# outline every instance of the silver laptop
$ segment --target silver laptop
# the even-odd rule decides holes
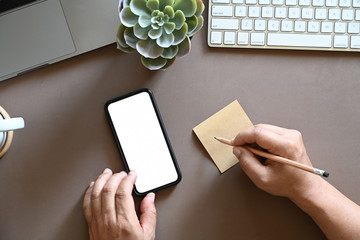
[[[4,0],[0,0],[0,81],[7,79],[80,54],[109,44],[115,42],[117,29],[120,23],[117,10],[118,6],[118,0]]]

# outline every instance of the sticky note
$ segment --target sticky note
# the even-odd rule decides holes
[[[233,155],[232,151],[232,147],[221,143],[214,138],[215,136],[229,139],[233,139],[240,131],[244,130],[253,125],[241,106],[237,100],[236,100],[231,103],[204,121],[192,129],[210,156],[221,173],[223,173],[229,169],[233,166],[238,163],[238,159]]]

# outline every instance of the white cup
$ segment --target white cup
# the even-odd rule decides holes
[[[5,144],[6,140],[6,137],[7,133],[5,132],[0,132],[0,149],[2,149]],[[2,115],[0,113],[0,121],[4,119]]]
[[[13,130],[14,130],[20,129],[25,127],[24,119],[20,117],[14,118],[10,118],[10,117],[6,111],[0,106],[0,158],[4,155],[10,146],[13,136]]]

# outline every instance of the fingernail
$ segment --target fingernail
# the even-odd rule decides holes
[[[234,148],[233,150],[233,154],[237,157],[239,157],[241,154],[241,150],[238,148]]]
[[[126,172],[124,171],[122,171],[118,174],[125,175],[126,175]]]
[[[108,168],[106,168],[103,173],[110,173],[112,171]]]
[[[155,193],[149,193],[148,195],[148,199],[152,202],[156,201],[155,200]]]
[[[93,186],[95,182],[93,181],[92,180],[89,186],[89,187],[93,187]]]
[[[135,175],[136,174],[135,171],[132,170],[128,173],[131,175]]]

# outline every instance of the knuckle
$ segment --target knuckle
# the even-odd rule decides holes
[[[93,191],[90,196],[91,196],[91,201],[96,200],[98,200],[100,197],[101,193],[98,191]]]
[[[261,136],[262,133],[264,128],[263,125],[264,124],[257,124],[259,125],[255,125],[254,128],[254,133],[256,138],[259,138],[257,137]]]
[[[107,195],[105,194],[111,194],[114,190],[113,191],[113,186],[107,185],[106,187],[105,185],[102,191],[102,195],[103,194]]]
[[[122,190],[118,190],[117,192],[116,190],[115,197],[117,199],[122,200],[128,197],[128,195],[126,191]]]

